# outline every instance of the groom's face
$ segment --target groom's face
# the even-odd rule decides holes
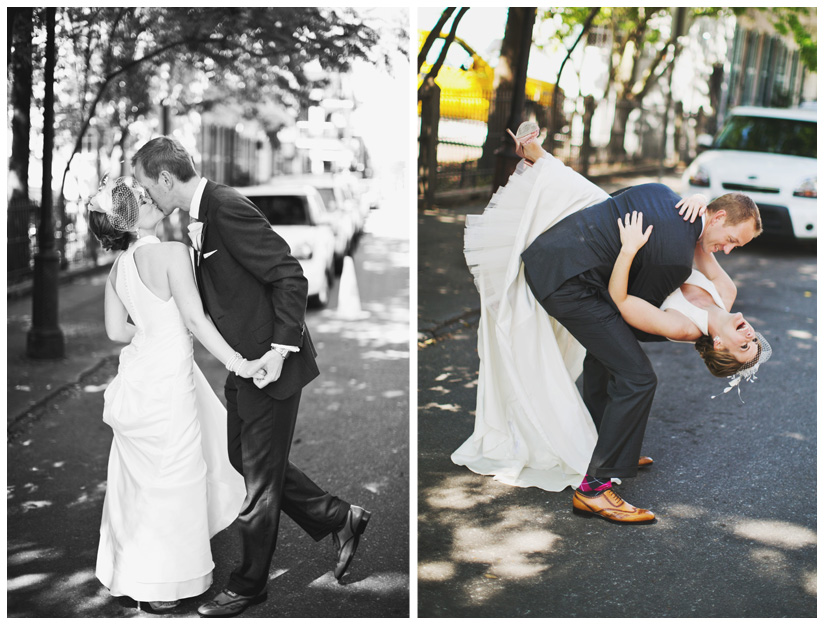
[[[723,252],[728,255],[733,249],[747,244],[755,237],[754,222],[750,219],[735,225],[727,224],[725,210],[720,210],[710,217],[701,238],[701,245],[704,252],[709,253]]]
[[[137,162],[135,169],[135,177],[139,183],[146,191],[157,206],[166,216],[170,215],[176,208],[171,199],[170,189],[164,183],[163,177],[166,172],[162,172],[157,181],[152,180],[146,173],[141,163]]]

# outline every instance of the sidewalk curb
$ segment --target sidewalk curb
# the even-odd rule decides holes
[[[7,443],[11,443],[23,433],[26,427],[35,422],[44,414],[48,404],[67,393],[68,391],[78,387],[89,377],[111,363],[117,364],[119,360],[119,355],[111,355],[101,359],[96,363],[80,373],[75,381],[66,383],[53,390],[46,396],[35,402],[21,413],[13,418],[7,427]]]
[[[589,174],[584,178],[597,185],[600,181],[618,177],[629,177],[660,174],[658,173],[672,174],[678,169],[677,165],[661,166],[657,164],[649,163],[623,169],[617,169]],[[492,193],[489,185],[487,186],[435,192],[436,205],[451,206],[461,205],[472,201],[489,199]],[[423,196],[419,195],[418,201],[423,202]]]
[[[58,276],[58,284],[60,285],[68,283],[75,279],[95,274],[104,271],[109,271],[113,263],[113,260],[104,263],[104,264],[63,271]],[[7,286],[7,300],[17,300],[31,295],[33,288],[33,279],[30,279],[14,285]]]
[[[439,322],[431,326],[423,328],[418,331],[418,339],[419,347],[445,337],[462,327],[466,328],[476,323],[480,318],[480,308],[476,308],[464,312],[443,322]]]

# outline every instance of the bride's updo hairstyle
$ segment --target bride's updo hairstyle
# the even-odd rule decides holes
[[[106,214],[93,211],[89,211],[89,227],[91,231],[100,242],[102,247],[106,250],[126,250],[131,243],[136,239],[135,233],[119,231],[115,230],[112,225]]]
[[[726,378],[734,375],[746,365],[739,361],[728,351],[714,349],[713,340],[707,335],[703,335],[694,344],[696,349],[702,358],[711,374],[717,377]],[[757,342],[758,351],[757,354],[757,362],[761,354],[761,345]]]
[[[140,208],[138,199],[133,191],[134,181],[129,177],[121,177],[112,182],[105,178],[98,193],[90,200],[88,217],[90,230],[100,242],[103,248],[107,250],[126,250],[136,238],[136,233],[132,232],[138,221]]]

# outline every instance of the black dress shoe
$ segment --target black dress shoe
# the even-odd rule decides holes
[[[334,577],[340,581],[347,570],[353,558],[359,542],[360,536],[364,532],[371,515],[371,513],[360,507],[352,505],[342,528],[332,534],[333,543],[337,553],[337,563],[334,572]]]
[[[204,604],[198,608],[198,613],[203,617],[231,617],[240,614],[248,607],[265,601],[267,597],[266,591],[256,596],[243,596],[226,589],[224,589],[212,600]]]

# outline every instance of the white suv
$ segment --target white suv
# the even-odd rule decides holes
[[[308,297],[310,305],[320,308],[328,305],[335,274],[335,238],[326,208],[318,191],[312,185],[293,183],[238,187],[237,190],[255,204],[269,221],[272,227],[289,245],[291,253],[300,263],[308,283]]]
[[[815,239],[817,235],[817,169],[816,154],[817,138],[815,109],[788,109],[749,107],[736,107],[731,113],[715,138],[699,137],[699,144],[708,147],[688,167],[683,175],[684,196],[702,192],[711,200],[728,192],[741,192],[751,197],[758,204],[765,234],[798,239]]]

